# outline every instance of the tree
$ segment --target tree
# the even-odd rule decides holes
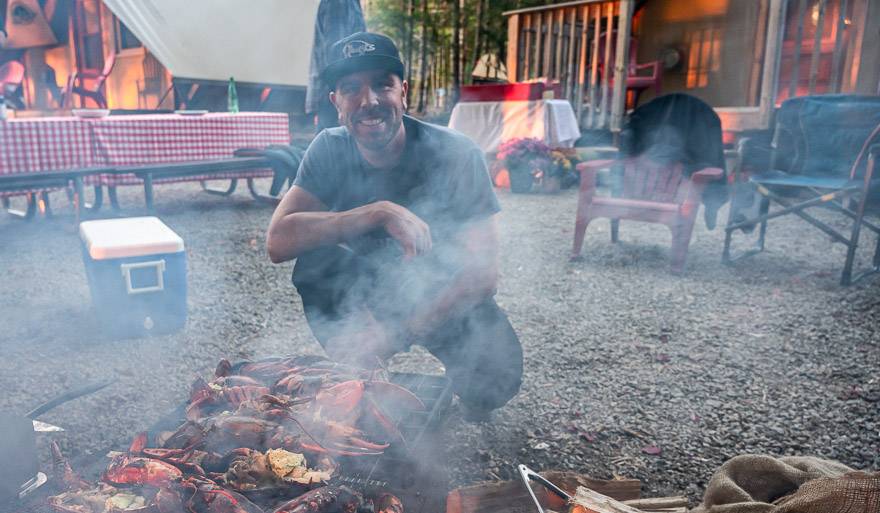
[[[452,36],[452,86],[449,95],[450,104],[454,105],[457,101],[461,83],[461,17],[460,0],[451,0],[452,4],[453,27]]]
[[[502,14],[506,11],[548,4],[541,0],[369,0],[369,9],[366,14],[369,30],[383,33],[395,40],[401,50],[407,66],[406,76],[410,84],[411,103],[417,106],[416,110],[423,113],[431,107],[430,97],[437,88],[445,88],[449,93],[448,108],[454,105],[460,85],[471,82],[471,74],[480,57],[485,54],[496,54],[502,63],[506,57],[507,33],[507,18]],[[414,65],[416,48],[419,48],[418,66]]]

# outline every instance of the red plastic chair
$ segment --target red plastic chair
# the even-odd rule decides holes
[[[0,67],[0,96],[4,96],[7,102],[11,101],[15,103],[15,96],[24,79],[25,71],[24,65],[17,61],[12,60],[5,63]]]
[[[681,163],[658,164],[642,156],[621,160],[600,160],[581,163],[577,167],[581,178],[573,247],[571,258],[575,260],[580,259],[586,230],[591,221],[597,218],[612,218],[611,242],[618,242],[618,221],[622,219],[665,224],[672,232],[671,270],[676,273],[683,272],[695,218],[700,206],[702,192],[708,182],[721,178],[724,174],[720,168],[705,168],[694,173],[688,178]],[[619,197],[595,196],[598,170],[614,166],[622,166],[622,192]]]
[[[105,60],[104,68],[99,74],[91,71],[80,71],[72,73],[68,80],[65,90],[64,106],[72,102],[71,98],[74,94],[80,96],[80,106],[85,107],[83,98],[91,99],[97,104],[99,108],[107,109],[107,102],[102,89],[105,81],[112,71],[115,63],[116,54],[112,53]],[[90,83],[86,83],[87,79]]]
[[[4,89],[5,92],[20,86],[24,78],[25,70],[24,65],[17,61],[9,61],[0,66],[0,84]]]
[[[628,92],[632,92],[632,103],[628,107],[633,108],[638,105],[640,95],[645,89],[653,88],[656,95],[661,95],[662,66],[660,61],[653,61],[641,64],[637,64],[638,46],[637,38],[630,38],[626,85]],[[601,33],[599,38],[598,51],[598,67],[600,84],[605,67],[605,51],[606,33]],[[617,31],[612,31],[609,70],[609,85],[613,88],[613,69],[615,60],[617,39]]]

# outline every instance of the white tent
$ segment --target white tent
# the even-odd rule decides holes
[[[505,63],[501,62],[497,54],[483,54],[476,64],[472,73],[473,77],[481,79],[507,80],[507,73]]]
[[[315,17],[320,0],[103,0],[107,6],[141,41],[174,76],[192,79],[225,81],[232,77],[241,82],[297,86],[307,86]]]

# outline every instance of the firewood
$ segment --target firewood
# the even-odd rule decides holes
[[[644,513],[637,509],[585,487],[578,487],[577,491],[572,500],[572,506],[569,513]]]
[[[517,480],[513,481],[483,483],[451,491],[447,498],[447,513],[535,513],[535,507],[522,482]],[[640,492],[641,481],[633,479],[600,480],[572,472],[551,471],[540,474],[564,490],[573,495],[579,486],[588,486],[621,500],[638,499]],[[533,484],[533,488],[540,501],[552,510],[565,511],[565,503],[538,484]]]
[[[565,471],[547,471],[539,473],[544,477],[573,496],[578,487],[585,487],[621,501],[640,499],[641,481],[627,478],[609,480],[597,479],[573,472]]]
[[[683,496],[674,496],[670,497],[665,497],[647,498],[621,501],[630,506],[644,511],[648,511],[652,512],[687,507],[688,503],[687,497]]]

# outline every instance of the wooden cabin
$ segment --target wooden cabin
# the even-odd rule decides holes
[[[0,66],[14,60],[24,65],[25,74],[17,95],[14,115],[44,115],[63,109],[98,106],[92,98],[70,93],[70,76],[98,77],[112,61],[112,68],[99,89],[109,108],[118,111],[189,109],[226,110],[228,80],[235,77],[241,109],[286,112],[293,118],[302,116],[318,0],[262,0],[258,6],[236,0],[151,0],[145,3],[119,0],[0,0],[0,26],[8,34],[4,41],[0,38]],[[93,89],[97,78],[84,78],[84,88]]]
[[[171,75],[134,34],[101,0],[60,0],[53,2],[31,1],[9,3],[5,23],[8,38],[0,53],[0,63],[16,60],[24,64],[25,76],[20,93],[26,109],[34,111],[51,111],[65,108],[97,106],[93,99],[72,95],[66,99],[68,80],[74,72],[86,76],[99,76],[110,58],[115,61],[102,89],[109,108],[121,110],[156,109],[161,107],[172,108],[175,102],[171,93]],[[37,20],[26,24],[19,23],[19,19],[32,16]],[[90,87],[95,79],[84,79],[85,86]],[[14,9],[28,9],[30,13],[14,12]]]
[[[572,101],[585,127],[618,130],[625,111],[660,94],[680,91],[699,97],[712,105],[721,116],[727,131],[767,128],[774,107],[788,97],[824,93],[880,94],[880,4],[872,0],[582,0],[507,12],[508,30],[507,70],[511,81],[543,80],[561,83],[565,97]],[[613,86],[626,76],[628,91]]]

